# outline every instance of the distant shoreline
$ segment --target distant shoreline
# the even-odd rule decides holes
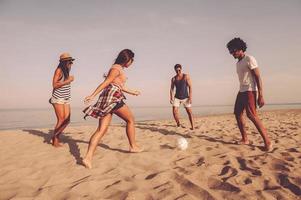
[[[44,107],[32,108],[26,107],[28,108],[0,108],[0,112],[3,111],[23,110],[39,110],[48,109],[52,109],[52,107],[48,106],[50,107]],[[193,105],[193,107],[220,107],[231,106],[235,106],[232,104],[219,104],[215,105],[205,104],[203,105]],[[295,103],[273,103],[265,104],[265,106],[275,106],[280,105],[278,106],[285,105],[300,105],[301,107],[301,102],[297,102]],[[134,109],[137,108],[166,108],[171,106],[169,105],[161,105],[157,106],[132,106],[130,107]],[[73,106],[71,105],[72,108],[77,109],[82,109],[86,106]]]
[[[0,131],[13,130],[32,129],[45,129],[50,128],[48,129],[53,129],[54,119],[53,120],[53,124],[37,126],[26,126],[20,127],[4,128],[0,128]],[[91,117],[89,121],[79,122],[73,121],[73,123],[71,119],[71,123],[70,126],[73,127],[86,127],[95,126],[95,128],[98,124],[98,120]],[[281,112],[292,112],[290,111],[297,112],[301,112],[301,108],[295,109],[277,109],[265,110],[259,109],[258,112],[261,113],[265,113],[276,112],[274,113]],[[234,116],[232,112],[227,112],[223,113],[219,113],[205,114],[200,115],[196,114],[194,118],[203,118],[220,116],[224,116],[233,115],[234,118]],[[148,119],[144,119],[146,120],[140,119],[142,120],[136,119],[136,123],[143,122],[156,122],[160,121],[160,122],[164,121],[173,120],[173,119],[174,118],[171,117],[167,118]],[[123,123],[121,120],[119,121],[112,121],[112,125],[122,125]],[[183,120],[187,120],[187,116],[186,115],[182,115],[181,119]]]

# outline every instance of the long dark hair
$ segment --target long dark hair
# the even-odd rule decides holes
[[[65,81],[69,76],[70,69],[67,67],[67,64],[71,61],[65,60],[62,61],[61,60],[58,66],[58,69],[59,67],[62,71],[64,76],[63,75]]]
[[[121,51],[117,57],[114,64],[119,64],[123,66],[131,60],[133,60],[134,56],[134,53],[129,49],[125,49]]]

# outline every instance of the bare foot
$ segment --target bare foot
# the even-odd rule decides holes
[[[86,168],[91,169],[92,167],[91,161],[86,160],[88,159],[84,159],[83,158],[82,163]]]
[[[186,128],[186,127],[180,124],[179,125],[178,123],[177,128]]]
[[[145,149],[141,148],[140,149],[137,145],[137,147],[132,147],[134,148],[130,147],[129,152],[132,153],[139,153],[143,151]]]
[[[273,149],[273,145],[270,141],[269,143],[265,145],[264,150],[268,152],[272,151]]]
[[[238,141],[237,144],[242,145],[249,145],[250,143],[250,141],[248,140],[240,140],[242,141]]]
[[[62,147],[63,146],[62,142],[61,144],[59,140],[55,135],[52,139],[52,145],[55,147]]]

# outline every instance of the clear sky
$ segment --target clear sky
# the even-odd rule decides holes
[[[252,55],[257,59],[262,76],[266,103],[287,103],[301,102],[301,61],[301,0],[229,0],[225,1],[209,0],[99,0],[92,1],[74,0],[65,1],[59,0],[44,1],[40,0],[28,0],[24,1],[14,0],[0,0],[0,89],[1,93],[0,102],[0,108],[43,108],[49,107],[48,100],[51,95],[52,88],[51,84],[54,71],[58,64],[58,58],[61,52],[69,52],[76,59],[71,72],[75,77],[72,87],[73,106],[82,106],[83,98],[91,93],[103,79],[103,75],[110,67],[120,50],[130,47],[135,53],[135,63],[126,71],[128,78],[127,87],[141,90],[142,95],[137,97],[128,97],[128,103],[132,106],[169,106],[169,94],[170,80],[174,73],[173,66],[177,63],[182,64],[184,72],[190,74],[192,80],[194,105],[211,105],[234,104],[239,85],[235,67],[236,61],[229,54],[225,46],[233,37],[240,37],[246,41],[248,45],[247,53]]]

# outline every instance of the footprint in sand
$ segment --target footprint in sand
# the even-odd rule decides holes
[[[216,190],[220,190],[232,192],[237,193],[241,191],[241,189],[240,188],[233,185],[227,182],[224,182],[214,178],[209,178],[208,183],[208,187],[211,189]]]
[[[177,148],[172,146],[171,146],[167,144],[163,144],[165,145],[160,145],[160,149],[172,149],[170,150]]]
[[[205,158],[202,156],[189,156],[185,157],[178,159],[174,161],[173,162],[175,166],[173,169],[177,169],[179,173],[189,174],[193,173],[194,170],[198,167],[203,166],[201,165],[205,164]],[[188,169],[190,170],[187,170]]]
[[[296,159],[289,154],[291,153],[286,152],[282,152],[281,154],[284,159],[284,160],[292,162]]]
[[[289,178],[287,174],[281,173],[279,174],[278,175],[278,181],[281,186],[288,189],[289,190],[294,194],[298,196],[300,196],[301,194],[301,188],[298,186],[292,183]]]
[[[152,190],[154,190],[156,194],[157,193],[156,199],[162,199],[166,198],[174,192],[172,192],[174,189],[174,184],[168,181],[164,183],[156,186],[152,188],[154,189]],[[152,197],[151,199],[153,199]]]
[[[210,151],[214,148],[211,147],[206,147],[206,151]]]
[[[154,178],[155,177],[162,172],[156,172],[158,173],[153,173],[149,175],[146,177],[145,176],[145,180],[149,180]]]
[[[299,151],[295,148],[291,148],[287,149],[288,152],[299,153]]]
[[[173,178],[180,186],[183,191],[196,198],[196,199],[203,200],[215,200],[215,198],[206,190],[200,186],[194,183],[188,179],[183,176],[179,175],[180,174],[175,173]]]
[[[248,185],[246,184],[251,184],[252,183],[252,179],[250,178],[246,178],[244,181],[245,184]]]
[[[104,189],[105,190],[111,187],[120,183],[121,181],[122,180],[118,180],[116,181],[111,184],[107,185]]]
[[[236,176],[238,174],[238,170],[230,166],[227,166],[223,167],[223,168],[218,176],[223,176],[227,174],[230,174],[227,176],[222,178],[222,179],[225,183],[229,178]]]
[[[275,183],[271,182],[273,181],[268,180],[264,180],[264,186],[263,190],[276,190],[282,188],[280,186]]]
[[[243,170],[249,171],[253,174],[251,175],[260,176],[262,175],[262,172],[258,169],[254,169],[249,167],[247,164],[250,164],[250,160],[248,163],[247,160],[244,159],[240,157],[238,157],[236,158],[238,162],[240,165],[240,169]]]
[[[271,169],[277,171],[283,171],[290,172],[290,168],[289,170],[288,165],[289,167],[288,163],[282,160],[274,158],[274,160],[273,158],[270,162]]]

